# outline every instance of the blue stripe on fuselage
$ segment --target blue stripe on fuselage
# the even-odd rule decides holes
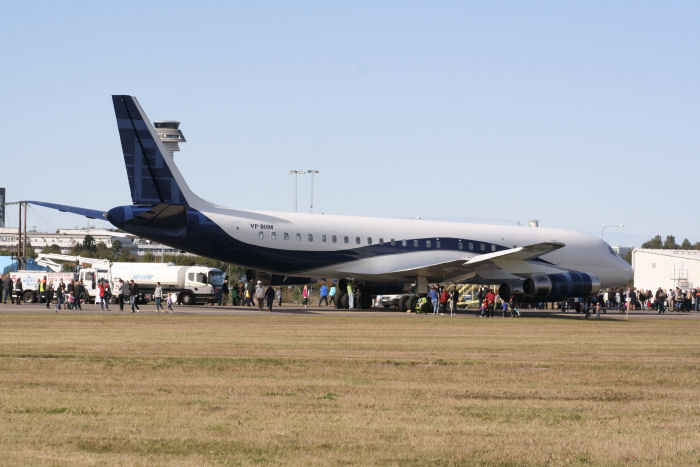
[[[284,274],[325,267],[332,265],[373,257],[421,251],[462,251],[466,253],[482,253],[505,250],[505,246],[471,239],[447,238],[440,237],[440,248],[435,248],[436,237],[412,239],[406,239],[406,247],[398,239],[393,246],[390,242],[338,250],[300,250],[264,247],[243,242],[232,237],[207,216],[192,208],[188,208],[186,229],[165,230],[160,235],[156,229],[130,224],[129,220],[149,210],[152,207],[124,206],[110,210],[109,219],[114,225],[130,233],[162,243],[178,249],[248,267]],[[434,243],[431,248],[426,247],[426,240],[430,240]],[[468,250],[469,242],[473,244],[474,250]],[[414,240],[418,240],[418,246],[414,247]],[[464,249],[459,249],[460,239]],[[274,240],[281,243],[285,240]]]

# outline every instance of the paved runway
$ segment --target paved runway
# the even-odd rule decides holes
[[[312,307],[304,308],[296,304],[283,304],[283,306],[273,308],[273,314],[297,314],[327,316],[399,316],[427,318],[433,318],[432,314],[427,315],[411,313],[402,313],[395,309],[349,310],[340,310],[330,307]],[[245,315],[268,314],[264,311],[260,312],[257,307],[201,305],[197,306],[174,306],[175,315],[189,314],[202,315],[228,315],[232,316]],[[641,319],[675,319],[696,320],[700,319],[700,312],[668,312],[664,314],[659,314],[654,311],[633,311],[627,315],[616,310],[610,310],[606,313],[601,315],[601,319],[608,320]],[[20,305],[0,303],[0,313],[10,313],[55,314],[54,305],[48,310],[44,304],[24,304]],[[520,311],[523,318],[578,319],[585,319],[585,315],[572,312],[563,313],[559,311],[529,309]],[[59,310],[61,314],[130,314],[130,310],[127,305],[122,313],[117,306],[111,306],[109,311],[101,311],[99,305],[85,305],[82,310]],[[454,317],[461,319],[476,318],[478,314],[476,310],[460,310]],[[155,314],[155,304],[141,305],[141,314]],[[498,312],[494,318],[505,319]]]

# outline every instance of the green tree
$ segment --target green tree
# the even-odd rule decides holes
[[[689,240],[687,238],[685,239],[684,239],[681,245],[681,249],[688,250],[689,250],[693,247],[692,246]]]
[[[662,240],[660,235],[656,235],[656,236],[648,241],[643,243],[641,247],[643,248],[650,249],[661,249],[663,246]]]
[[[663,245],[663,249],[678,249],[679,245],[675,242],[675,237],[672,235],[667,235]]]
[[[51,245],[46,247],[42,249],[42,253],[46,253],[59,254],[61,253],[61,249],[57,244],[53,244]]]

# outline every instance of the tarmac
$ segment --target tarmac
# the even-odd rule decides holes
[[[305,308],[297,304],[284,303],[281,307],[274,306],[271,315],[277,314],[284,315],[289,314],[331,316],[404,316],[409,319],[414,318],[432,318],[437,317],[432,314],[401,313],[396,309],[375,308],[368,310],[340,310],[333,307],[311,307]],[[205,305],[187,306],[174,305],[174,315],[206,315],[217,316],[226,315],[233,316],[271,314],[266,311],[259,311],[257,307]],[[655,311],[634,310],[628,314],[617,310],[607,310],[606,314],[601,312],[601,320],[651,319],[700,320],[700,312],[668,312],[661,314]],[[559,310],[521,309],[521,318],[580,319],[586,319],[584,314],[571,311],[563,312]],[[49,314],[56,314],[54,303],[48,310],[44,304],[35,303],[18,305],[9,303],[5,304],[0,303],[0,316],[4,313]],[[130,307],[126,304],[123,311],[119,311],[118,306],[111,305],[109,311],[100,309],[98,304],[83,305],[83,310],[59,310],[57,314],[94,314],[107,315],[130,314]],[[469,319],[478,318],[478,311],[461,309],[451,318],[460,319]],[[157,315],[154,304],[140,305],[140,314],[152,314]],[[502,312],[497,312],[493,319],[514,319],[509,316],[503,317]],[[450,318],[449,313],[437,315],[441,318]],[[591,314],[590,319],[595,319],[595,314]]]

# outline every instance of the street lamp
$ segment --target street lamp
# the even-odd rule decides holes
[[[602,227],[601,232],[601,239],[604,240],[604,232],[606,228],[620,228],[624,227],[624,224],[620,224],[618,225],[607,225]]]
[[[313,206],[314,194],[314,176],[319,173],[319,171],[314,169],[309,169],[305,172],[311,174],[311,187],[310,208],[310,212],[313,213],[313,209],[314,205]]]
[[[294,175],[294,212],[297,212],[297,178],[299,174],[305,174],[306,172],[302,170],[289,170],[288,173]]]

